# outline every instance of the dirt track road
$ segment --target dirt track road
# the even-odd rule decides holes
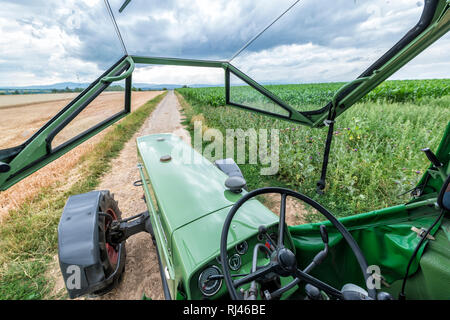
[[[123,217],[133,216],[146,210],[146,205],[141,198],[143,194],[142,187],[133,187],[133,182],[140,179],[136,165],[138,161],[137,156],[136,137],[156,133],[166,133],[171,132],[178,135],[190,145],[190,134],[181,126],[180,106],[174,92],[170,91],[153,112],[141,128],[125,146],[118,157],[112,161],[112,169],[101,181],[98,190],[107,189],[114,193]],[[141,299],[143,294],[152,299],[164,299],[161,283],[158,263],[155,249],[149,235],[145,233],[140,233],[128,239],[126,244],[127,252],[126,269],[122,283],[114,290],[98,299],[110,300],[121,299]]]

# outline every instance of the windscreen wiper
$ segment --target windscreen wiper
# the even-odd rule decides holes
[[[119,9],[119,13],[123,13],[122,12],[125,8],[131,1],[132,0],[126,0]]]

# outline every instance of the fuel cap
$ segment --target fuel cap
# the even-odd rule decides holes
[[[171,160],[171,156],[169,155],[164,155],[160,157],[160,161],[163,162],[167,162]]]

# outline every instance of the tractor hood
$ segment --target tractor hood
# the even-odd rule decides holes
[[[173,263],[183,274],[183,279],[189,279],[191,275],[206,263],[218,255],[221,234],[224,222],[232,205],[241,198],[245,191],[239,194],[229,191],[225,186],[225,181],[228,176],[178,137],[171,134],[155,134],[137,138],[137,144],[139,155],[141,159],[143,176],[148,180],[146,185],[151,187],[152,204],[156,204],[156,214],[160,221],[164,234],[163,240],[170,250]],[[233,228],[229,235],[228,242],[230,246],[256,235],[259,225],[272,226],[278,222],[278,217],[257,200],[251,200],[247,205],[243,206],[239,212],[233,220]],[[163,245],[160,249],[165,250]]]
[[[233,205],[241,196],[228,191],[224,185],[227,175],[221,171],[209,161],[175,135],[169,134],[156,134],[137,138],[138,151],[141,158],[145,173],[147,174],[154,193],[159,213],[168,239],[175,230],[208,214]],[[166,160],[169,156],[171,160]]]

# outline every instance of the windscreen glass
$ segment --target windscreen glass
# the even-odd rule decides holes
[[[168,1],[148,0],[131,0],[123,10],[118,12],[126,0],[109,0],[110,4],[127,49],[132,55],[156,56],[181,58],[227,60],[248,41],[266,25],[270,23],[280,8],[286,8],[294,1],[290,0],[255,0],[172,0]]]
[[[301,111],[317,109],[324,106],[324,100],[329,101],[335,92],[346,82],[356,78],[399,40],[419,21],[423,8],[423,1],[395,1],[377,0],[371,1],[347,0],[327,1],[301,0],[230,62],[238,68],[282,98],[292,106]],[[286,10],[281,6],[272,12],[276,16]],[[280,84],[293,84],[290,88],[276,88]],[[304,93],[305,89],[317,98],[312,99]],[[303,84],[319,84],[310,86],[306,88]],[[413,78],[413,73],[406,75]]]
[[[134,55],[228,61],[299,111],[311,111],[323,107],[343,84],[356,78],[402,38],[419,20],[424,7],[424,1],[396,0],[375,0],[371,1],[355,0],[318,1],[312,0],[289,0],[271,1],[233,0],[223,1],[189,0],[158,1],[130,0],[124,8],[125,0],[109,0],[110,6],[128,53]],[[221,84],[206,71],[192,77],[190,83],[214,86]],[[414,69],[423,71],[435,69],[436,63],[448,63],[442,53],[433,60],[423,61]],[[414,79],[419,77],[412,67],[401,74],[401,79]],[[441,51],[449,45],[439,41]],[[446,77],[442,68],[440,77]],[[292,86],[279,86],[288,84]]]
[[[286,117],[289,117],[290,112],[277,104],[254,88],[249,85],[233,74],[231,72],[230,77],[230,102],[234,104],[248,107],[256,110]]]
[[[66,126],[55,136],[52,142],[52,147],[53,149],[67,142],[97,125],[101,123],[106,119],[110,118],[120,113],[124,110],[125,96],[125,90],[120,91],[104,91],[97,97]],[[115,90],[120,90],[117,86]]]
[[[1,1],[0,19],[0,129],[0,150],[22,144],[80,93],[124,55],[103,1],[97,0],[60,1],[54,0],[12,1],[5,0]]]
[[[26,140],[85,88],[126,53],[136,55],[228,61],[268,89],[285,102],[301,111],[313,110],[324,106],[343,83],[357,77],[393,45],[418,22],[424,6],[424,1],[395,0],[352,1],[272,0],[173,0],[169,1],[143,0],[132,0],[123,9],[124,0],[77,0],[59,1],[55,0],[17,1],[3,0],[0,15],[0,108],[0,149],[17,146]],[[145,88],[171,88],[179,86],[220,86],[223,82],[223,73],[206,68],[190,69],[179,67],[137,65],[133,77],[135,86]],[[447,78],[449,40],[447,35],[394,75],[392,79]],[[238,89],[234,88],[231,93],[236,98]],[[111,16],[115,17],[117,28],[112,22]]]

